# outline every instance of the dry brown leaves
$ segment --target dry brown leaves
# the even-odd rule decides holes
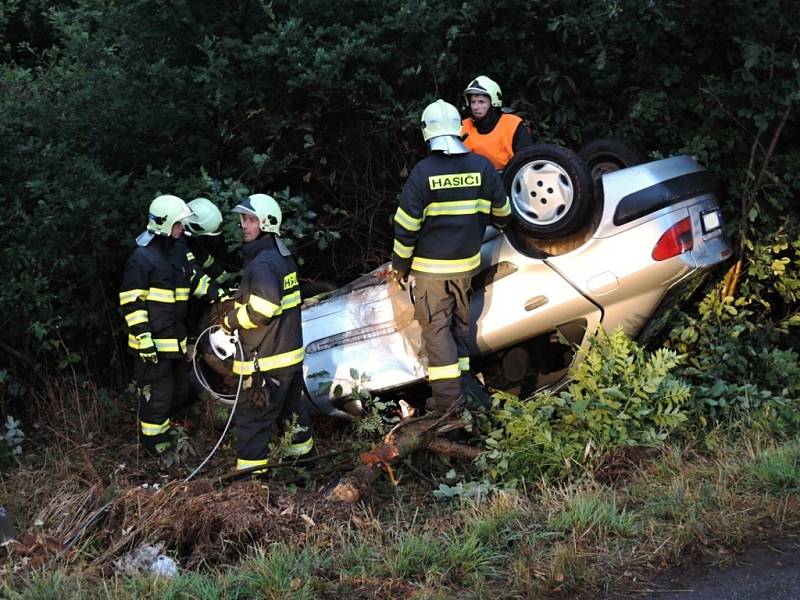
[[[32,531],[27,531],[15,539],[7,541],[4,545],[10,554],[21,568],[36,569],[43,567],[49,560],[57,555],[62,549],[62,543],[56,538]]]
[[[267,545],[279,541],[303,542],[308,535],[313,535],[317,521],[328,524],[349,519],[349,511],[342,511],[320,502],[316,493],[288,493],[280,486],[253,481],[237,482],[222,490],[215,490],[207,480],[187,484],[171,484],[157,491],[139,488],[130,489],[116,499],[111,507],[100,539],[108,549],[99,559],[105,562],[143,540],[162,541],[177,554],[182,566],[192,568],[202,562],[213,563],[237,558],[255,545]]]
[[[641,446],[633,446],[629,447],[622,447],[609,452],[604,455],[601,462],[594,471],[594,479],[601,483],[612,483],[625,480],[634,474],[639,466],[653,461],[661,453],[659,449]]]

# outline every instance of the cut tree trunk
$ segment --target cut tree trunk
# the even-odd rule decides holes
[[[328,499],[350,503],[356,503],[367,494],[371,484],[383,473],[396,485],[392,465],[419,449],[426,449],[452,457],[473,460],[480,454],[480,450],[473,447],[444,439],[438,436],[445,432],[464,427],[456,415],[446,420],[441,415],[430,415],[416,419],[409,419],[407,424],[402,424],[387,435],[381,443],[368,452],[361,454],[362,464],[343,477],[333,490],[329,493]]]
[[[345,475],[330,493],[329,498],[333,500],[355,503],[365,496],[371,484],[384,472],[393,484],[397,484],[392,468],[393,464],[420,449],[425,449],[454,458],[472,461],[480,455],[480,450],[471,446],[451,441],[441,437],[445,432],[462,428],[463,424],[457,415],[428,415],[418,418],[411,418],[402,422],[384,437],[383,441],[368,452],[362,453],[361,458],[362,464]],[[232,360],[222,361],[212,352],[207,343],[203,343],[197,350],[201,353],[204,361],[220,378],[219,384],[229,390],[235,390],[239,378],[231,372]],[[231,303],[212,304],[205,316],[203,328],[220,323]]]

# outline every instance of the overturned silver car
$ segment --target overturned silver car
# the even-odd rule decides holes
[[[689,155],[630,165],[630,161],[618,163],[603,152],[586,160],[559,146],[538,145],[516,156],[504,173],[515,222],[505,233],[489,227],[482,246],[480,272],[473,278],[472,319],[473,370],[481,371],[489,384],[503,389],[533,387],[559,380],[580,355],[558,341],[565,338],[575,347],[584,346],[600,324],[609,332],[621,325],[629,336],[637,335],[655,312],[667,292],[727,258],[732,252],[723,234],[717,183],[712,175]],[[387,264],[320,300],[307,303],[302,312],[305,352],[304,374],[308,399],[318,412],[346,419],[360,413],[357,390],[379,393],[425,383],[426,359],[413,309],[413,282],[405,288],[386,281]]]

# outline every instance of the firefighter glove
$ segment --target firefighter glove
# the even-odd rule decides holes
[[[233,294],[231,290],[222,287],[215,284],[210,288],[209,299],[210,303],[219,303],[231,300],[233,299]]]
[[[394,267],[391,267],[388,276],[389,281],[396,283],[404,288],[408,280],[408,271],[402,272],[398,270]]]
[[[232,300],[234,294],[236,290],[229,289],[223,288],[219,288],[219,291],[217,301],[220,302],[224,302]]]
[[[138,344],[138,353],[141,360],[146,363],[151,362],[149,363],[158,364],[158,355],[150,333],[144,333],[137,336]]]
[[[222,326],[209,335],[209,340],[212,350],[217,357],[222,360],[232,357],[235,353],[238,336],[236,332],[232,333],[226,331]]]

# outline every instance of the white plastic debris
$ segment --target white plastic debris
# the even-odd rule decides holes
[[[156,574],[169,578],[175,577],[177,574],[177,564],[173,559],[164,554],[159,554],[155,561],[154,561],[150,567],[150,571]]]
[[[164,545],[163,541],[153,545],[144,543],[135,549],[119,558],[114,563],[117,572],[125,575],[134,576],[147,572],[168,578],[176,576],[178,572],[178,565],[176,561],[162,552]]]

